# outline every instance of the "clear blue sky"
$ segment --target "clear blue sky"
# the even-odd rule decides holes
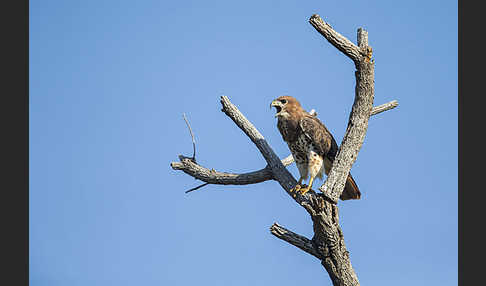
[[[248,186],[207,186],[189,194],[183,192],[201,183],[169,166],[179,154],[192,155],[192,142],[182,116],[186,112],[196,137],[198,162],[207,167],[230,172],[246,172],[265,167],[264,160],[246,136],[220,110],[219,96],[226,95],[257,127],[280,157],[290,154],[278,131],[270,101],[283,94],[298,98],[306,110],[315,109],[340,144],[354,97],[354,67],[352,62],[332,46],[307,22],[314,12],[355,43],[358,27],[367,29],[375,60],[375,105],[398,99],[398,108],[371,118],[365,142],[351,171],[364,196],[358,201],[339,202],[341,222],[352,263],[362,285],[457,285],[457,1],[66,1],[30,0],[30,280],[32,286],[165,285],[332,285],[329,277],[317,259],[270,235],[269,228],[274,221],[311,239],[312,225],[308,215],[274,181]],[[297,176],[294,164],[289,169]]]

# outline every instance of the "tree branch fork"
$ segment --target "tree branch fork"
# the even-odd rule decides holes
[[[271,180],[277,181],[284,190],[300,205],[309,213],[313,222],[314,236],[311,240],[294,233],[275,222],[269,229],[273,235],[293,245],[319,259],[329,275],[334,285],[359,285],[358,279],[351,265],[348,252],[345,247],[342,231],[339,225],[337,202],[344,188],[345,181],[363,143],[368,124],[368,119],[372,116],[394,108],[399,104],[395,100],[373,108],[374,92],[374,60],[372,60],[372,50],[368,43],[368,33],[360,27],[357,34],[358,46],[335,31],[316,14],[309,18],[310,24],[330,43],[354,62],[357,70],[355,73],[356,81],[355,98],[348,122],[347,128],[332,167],[324,183],[319,189],[320,193],[311,190],[303,195],[297,192],[290,192],[297,182],[286,167],[295,162],[291,154],[282,160],[278,157],[265,139],[257,129],[225,95],[221,97],[222,110],[248,137],[255,145],[268,164],[265,167],[256,171],[238,174],[218,171],[204,167],[196,163],[195,157],[179,156],[179,162],[172,162],[171,167],[175,170],[180,170],[192,177],[200,180],[205,183],[188,191],[192,191],[208,184],[233,185],[249,185]],[[194,136],[186,119],[189,129],[194,142]],[[311,114],[316,116],[316,112],[312,109]]]

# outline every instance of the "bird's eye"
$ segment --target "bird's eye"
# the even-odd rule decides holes
[[[283,99],[282,98],[281,103],[286,104],[287,102],[287,100]]]

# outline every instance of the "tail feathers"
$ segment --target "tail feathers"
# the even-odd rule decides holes
[[[360,191],[356,183],[350,173],[349,174],[346,181],[344,189],[340,197],[341,200],[358,199],[360,199],[361,195]]]

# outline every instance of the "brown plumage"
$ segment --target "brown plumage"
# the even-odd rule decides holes
[[[295,98],[288,96],[281,96],[271,102],[271,107],[275,107],[277,112],[275,116],[278,118],[277,126],[284,140],[288,145],[291,152],[295,160],[300,174],[300,178],[297,184],[291,191],[299,191],[302,195],[312,188],[315,177],[322,179],[323,171],[328,175],[338,150],[338,147],[332,135],[320,120],[306,112]],[[341,200],[355,199],[359,199],[361,195],[358,186],[351,175],[349,173],[344,190],[341,196]],[[302,181],[306,179],[310,174],[309,185],[303,188],[301,187]]]

